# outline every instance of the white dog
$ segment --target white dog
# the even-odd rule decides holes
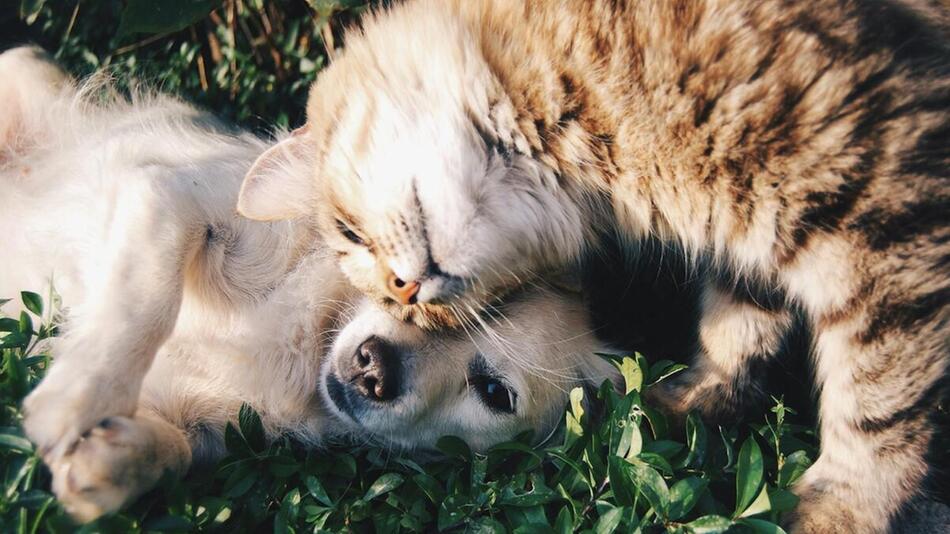
[[[154,485],[165,469],[182,473],[198,458],[213,459],[223,451],[223,428],[246,401],[261,414],[268,436],[289,435],[314,446],[346,437],[412,449],[431,447],[440,435],[458,435],[480,450],[530,428],[543,438],[559,421],[569,389],[619,378],[613,367],[593,353],[605,347],[593,337],[581,299],[549,289],[532,289],[511,298],[475,329],[434,335],[395,319],[359,298],[345,283],[308,220],[257,224],[234,215],[241,179],[266,144],[176,100],[158,96],[139,97],[130,103],[109,93],[107,84],[77,86],[40,51],[24,47],[0,55],[0,99],[7,109],[0,117],[0,224],[8,229],[3,246],[6,260],[0,267],[0,295],[41,288],[53,281],[66,306],[63,333],[50,348],[57,359],[46,378],[24,403],[26,431],[52,469],[55,492],[72,515],[85,521],[117,509]],[[289,153],[278,170],[292,173],[299,162]]]

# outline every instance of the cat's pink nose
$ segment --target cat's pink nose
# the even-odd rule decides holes
[[[420,288],[420,283],[413,281],[404,281],[394,274],[390,273],[387,280],[387,288],[391,296],[398,302],[403,305],[409,305],[416,304],[417,300],[417,295]]]

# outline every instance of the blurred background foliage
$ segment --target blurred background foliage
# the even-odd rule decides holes
[[[302,124],[308,86],[340,46],[344,31],[373,0],[6,0],[9,6],[0,11],[0,49],[31,42],[42,46],[73,74],[81,77],[103,68],[114,73],[120,87],[132,78],[181,96],[235,122],[263,133],[275,126],[291,127]]]

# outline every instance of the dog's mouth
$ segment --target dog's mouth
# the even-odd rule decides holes
[[[339,380],[335,373],[331,371],[325,376],[324,385],[326,396],[329,400],[332,408],[346,419],[356,424],[360,424],[359,411],[354,406],[348,397],[346,385]]]

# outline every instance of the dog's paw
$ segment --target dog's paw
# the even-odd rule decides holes
[[[116,511],[154,486],[167,468],[177,468],[169,463],[176,458],[168,456],[176,453],[174,445],[169,447],[156,434],[152,426],[140,420],[123,417],[109,417],[85,433],[65,451],[61,457],[49,465],[53,476],[53,491],[68,513],[77,520],[87,522]]]
[[[54,462],[87,431],[109,416],[132,416],[137,404],[137,394],[133,394],[125,385],[117,383],[118,377],[98,377],[86,371],[77,371],[60,363],[53,366],[52,370],[34,391],[23,402],[24,420],[23,424],[26,434],[36,446],[41,456],[48,462]]]

